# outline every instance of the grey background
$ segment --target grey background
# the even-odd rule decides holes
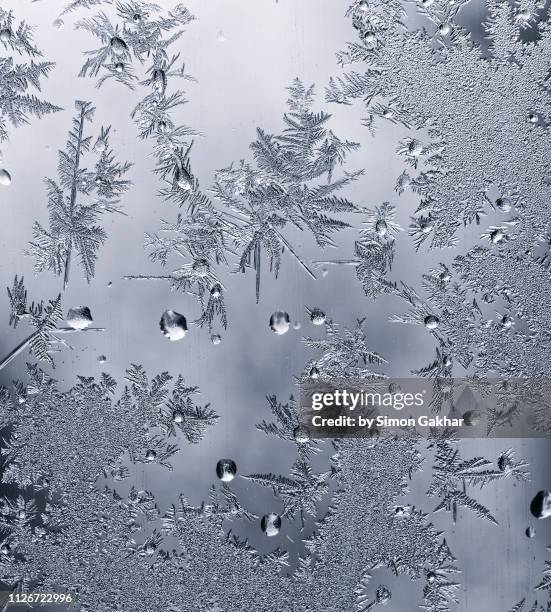
[[[301,336],[321,333],[310,324],[304,306],[319,306],[334,320],[351,327],[357,317],[366,317],[371,347],[389,359],[388,374],[406,377],[411,369],[427,364],[433,354],[433,342],[425,329],[389,324],[386,318],[403,307],[395,297],[366,298],[351,268],[332,267],[314,283],[286,256],[278,280],[263,270],[261,302],[255,306],[253,274],[234,274],[225,278],[230,325],[219,346],[212,345],[207,331],[192,327],[185,340],[171,344],[159,332],[160,314],[169,307],[195,319],[199,311],[191,298],[172,292],[164,282],[123,281],[124,274],[159,273],[159,265],[151,264],[143,247],[143,233],[157,230],[160,218],[173,219],[177,209],[157,196],[158,183],[152,171],[151,143],[139,141],[129,114],[141,95],[109,82],[98,91],[91,80],[77,78],[84,52],[96,44],[86,33],[73,30],[75,21],[89,12],[79,11],[65,17],[61,30],[52,25],[64,2],[54,1],[6,0],[2,5],[37,27],[35,38],[46,58],[58,64],[43,88],[43,96],[66,110],[11,132],[11,140],[1,146],[4,167],[10,171],[13,181],[9,188],[0,187],[1,230],[0,286],[11,285],[14,274],[24,275],[31,299],[54,298],[61,289],[61,280],[49,274],[33,275],[33,260],[22,255],[32,235],[32,221],[47,219],[44,177],[56,175],[57,149],[64,146],[75,99],[92,100],[97,107],[95,126],[112,124],[114,132],[111,144],[119,156],[135,163],[130,175],[135,185],[123,200],[126,216],[111,217],[104,224],[110,238],[101,250],[95,279],[88,285],[75,270],[63,298],[64,312],[73,305],[89,305],[96,325],[107,328],[105,334],[74,334],[68,339],[73,348],[57,355],[55,376],[71,387],[77,374],[96,375],[105,370],[120,381],[129,363],[141,363],[150,374],[166,370],[201,388],[203,401],[210,403],[222,418],[200,445],[184,447],[174,461],[174,472],[142,466],[134,474],[139,486],[154,491],[161,506],[174,501],[180,491],[196,504],[206,497],[218,458],[233,457],[241,474],[266,471],[286,473],[294,457],[291,449],[255,430],[254,424],[270,416],[264,396],[275,393],[282,401],[297,391],[292,380],[311,355],[300,342]],[[374,138],[361,126],[362,106],[325,105],[322,92],[330,77],[341,73],[334,54],[357,35],[344,15],[349,2],[332,0],[193,0],[185,3],[196,17],[176,46],[197,83],[182,84],[190,101],[175,118],[203,133],[194,143],[192,166],[204,190],[212,185],[215,171],[241,159],[250,159],[249,147],[258,125],[271,133],[281,131],[287,87],[295,76],[317,85],[317,108],[334,113],[330,126],[338,135],[361,143],[361,149],[350,157],[348,169],[366,168],[366,175],[346,192],[347,198],[366,207],[388,200],[398,205],[400,224],[405,227],[418,202],[412,195],[395,196],[394,184],[403,167],[394,150],[406,131],[398,127],[382,127]],[[462,514],[454,527],[448,514],[434,515],[434,522],[445,534],[462,570],[459,610],[473,612],[508,610],[525,595],[532,599],[531,588],[539,581],[547,544],[551,543],[550,524],[530,518],[529,503],[536,491],[551,487],[548,467],[550,444],[543,440],[511,441],[511,445],[531,464],[532,482],[522,486],[506,481],[476,494],[500,520],[497,528]],[[451,260],[453,252],[416,253],[405,231],[400,240],[392,276],[417,287],[422,273],[437,262]],[[371,584],[385,583],[394,591],[388,610],[409,610],[421,596],[422,586],[384,572],[376,572]],[[340,248],[321,254],[305,236],[292,235],[292,241],[309,259],[350,257],[357,232],[351,229],[339,235]],[[272,495],[237,480],[234,487],[251,510],[263,515],[278,506]],[[286,536],[296,539],[297,529],[287,525],[279,537],[265,540],[257,526],[235,528],[263,550],[281,546],[297,552]],[[413,478],[410,494],[404,501],[430,512],[436,503],[424,496],[430,474],[430,456],[423,471]],[[27,333],[24,324],[15,331],[8,327],[8,299],[1,299],[0,308],[2,355],[8,352]],[[509,445],[504,440],[462,441],[463,455],[482,454],[493,461]],[[267,327],[271,312],[283,309],[303,327],[276,337]],[[23,355],[0,374],[2,384],[25,375]],[[473,3],[464,17],[479,33],[483,7]],[[477,238],[479,229],[461,234],[458,252]],[[536,527],[536,538],[529,540],[523,532],[530,523]],[[172,8],[172,0],[157,0],[165,8]],[[108,356],[105,365],[96,360],[100,354]]]

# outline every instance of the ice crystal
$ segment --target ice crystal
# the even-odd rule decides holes
[[[0,49],[10,52],[28,56],[31,61],[24,63],[16,63],[12,56],[0,57],[0,142],[8,139],[8,122],[16,127],[29,122],[29,117],[33,115],[39,118],[62,109],[47,101],[39,99],[35,94],[29,93],[29,89],[33,88],[40,92],[40,82],[42,78],[46,78],[54,66],[53,62],[41,61],[35,62],[42,54],[33,41],[33,28],[23,21],[17,24],[13,12],[0,8]]]
[[[381,206],[371,211],[366,211],[366,219],[365,223],[368,227],[360,231],[360,237],[354,244],[354,259],[348,259],[316,261],[318,265],[334,264],[339,265],[348,265],[356,267],[356,274],[367,296],[374,298],[383,293],[393,292],[396,288],[396,284],[388,280],[387,275],[391,269],[395,253],[396,238],[401,229],[399,225],[394,222],[395,212],[395,207],[385,201]]]
[[[109,145],[110,127],[101,128],[94,148],[97,158],[92,170],[84,166],[84,157],[89,152],[93,137],[85,134],[86,124],[92,122],[95,109],[90,102],[76,101],[76,112],[65,150],[59,150],[58,180],[46,179],[48,197],[49,229],[36,222],[33,227],[34,240],[30,244],[30,252],[36,261],[35,266],[36,271],[50,270],[57,275],[63,275],[63,286],[67,287],[74,250],[78,253],[85,278],[89,282],[94,275],[99,248],[106,239],[106,232],[96,223],[105,213],[120,213],[120,196],[128,190],[131,183],[124,177],[132,165],[127,162],[119,163]]]
[[[335,195],[363,172],[345,172],[342,177],[332,180],[336,167],[344,164],[349,152],[358,148],[359,144],[338,138],[327,126],[331,116],[324,112],[314,112],[312,108],[314,101],[314,86],[306,87],[297,78],[289,88],[288,111],[284,116],[285,130],[279,135],[272,135],[257,127],[257,140],[250,145],[256,165],[242,162],[237,166],[231,166],[217,173],[214,191],[215,197],[229,210],[225,213],[235,220],[238,229],[234,237],[239,254],[239,268],[243,273],[251,264],[256,274],[256,296],[259,301],[262,250],[266,252],[270,268],[277,278],[283,251],[288,250],[306,272],[315,278],[313,273],[285,235],[287,226],[292,226],[301,231],[309,230],[319,247],[334,245],[332,234],[348,226],[346,221],[331,215],[358,212],[357,207],[351,201]]]

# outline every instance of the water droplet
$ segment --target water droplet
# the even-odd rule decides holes
[[[5,43],[9,42],[12,36],[12,31],[8,28],[4,28],[0,30],[0,41],[4,43]]]
[[[12,181],[11,175],[8,171],[4,169],[0,169],[0,185],[5,186],[10,186]]]
[[[123,73],[125,68],[124,63],[120,62],[117,62],[115,65],[115,71],[120,74],[121,73]]]
[[[184,338],[187,331],[187,319],[182,315],[172,310],[166,310],[162,315],[159,325],[162,333],[166,337],[171,341],[176,341]]]
[[[313,325],[319,326],[324,324],[326,321],[326,316],[324,312],[320,309],[319,308],[315,308],[311,311],[310,315],[310,319]]]
[[[543,491],[539,491],[533,499],[530,505],[530,511],[535,517],[539,519],[543,519],[551,516],[551,492],[541,490]]]
[[[481,416],[479,412],[475,410],[467,410],[462,417],[465,425],[470,427],[474,427],[479,425]]]
[[[438,29],[440,33],[441,34],[445,36],[446,35],[450,33],[451,29],[449,24],[447,23],[443,23],[439,25]]]
[[[142,17],[140,13],[136,13],[133,15],[133,19],[134,23],[139,24],[142,22]]]
[[[192,267],[193,270],[198,277],[203,278],[207,276],[209,272],[210,267],[208,261],[205,259],[198,259],[193,262]]]
[[[299,444],[303,444],[307,443],[310,439],[309,430],[305,427],[300,425],[294,429],[293,434],[294,440]]]
[[[261,520],[261,528],[267,537],[272,537],[278,535],[281,528],[282,521],[280,515],[274,513],[270,513],[263,516]]]
[[[539,123],[538,122],[538,115],[534,113],[529,113],[528,116],[528,121],[533,124]]]
[[[237,473],[237,467],[235,462],[231,459],[226,458],[218,460],[216,467],[216,473],[218,478],[223,482],[228,482],[232,481],[235,477]]]
[[[221,343],[222,339],[220,335],[218,334],[214,334],[212,335],[211,336],[211,341],[213,345],[218,345]]]
[[[184,420],[184,414],[183,412],[179,410],[175,410],[172,414],[172,419],[174,423],[182,423]]]
[[[288,312],[277,311],[272,314],[270,318],[269,325],[270,329],[277,335],[282,335],[286,333],[289,329],[290,325],[290,320]]]
[[[361,0],[358,5],[359,10],[363,12],[367,12],[369,7],[368,4],[367,0]]]
[[[301,329],[301,323],[298,321],[294,321],[293,324],[293,329],[297,330]]]
[[[217,283],[211,288],[210,292],[211,298],[215,299],[219,298],[222,292],[222,289],[221,285]]]
[[[93,321],[90,309],[86,306],[77,306],[69,309],[66,317],[66,321],[69,326],[73,329],[78,330],[83,330],[89,327]]]
[[[379,219],[376,223],[375,226],[375,230],[378,235],[382,237],[386,235],[388,230],[388,228],[387,224],[383,219]]]
[[[0,553],[4,555],[8,555],[9,554],[11,550],[9,545],[7,544],[2,544],[0,547]]]
[[[320,373],[318,368],[314,366],[315,367],[312,367],[309,374],[310,376],[310,378],[315,379],[319,378]]]
[[[58,18],[59,19],[54,20],[52,25],[54,25],[52,26],[58,30],[60,30],[62,29],[64,25],[64,21],[62,19]]]
[[[107,359],[105,355],[101,355],[97,357],[97,360],[98,362],[103,364],[104,363],[108,360]]]
[[[512,205],[511,206],[511,201],[506,197],[501,197],[496,199],[495,204],[498,209],[499,210],[504,213],[508,213],[511,209]]]
[[[157,455],[155,451],[151,449],[146,452],[145,457],[146,461],[151,462],[155,461]]]
[[[114,285],[113,284],[110,280],[107,284],[107,287],[110,288]]]
[[[24,520],[25,519],[27,515],[25,511],[25,510],[22,509],[18,511],[18,517],[20,520]]]
[[[490,240],[493,244],[497,244],[498,243],[503,239],[505,235],[503,229],[499,228],[498,228],[490,232]]]
[[[144,549],[146,555],[151,556],[155,553],[156,549],[156,545],[154,543],[150,542],[148,543],[147,543]]]
[[[430,571],[428,571],[426,576],[427,582],[432,583],[436,580],[436,575],[434,572]]]
[[[324,267],[322,270],[322,277],[326,278],[329,272],[328,268]]]
[[[527,537],[531,539],[535,537],[536,533],[535,529],[532,527],[530,526],[526,528],[525,533]]]
[[[94,149],[95,152],[100,153],[105,151],[107,146],[107,145],[104,139],[98,138],[98,139],[95,144]]]
[[[424,318],[424,324],[427,329],[432,330],[438,328],[439,324],[439,318],[434,315],[429,315]]]
[[[186,191],[190,191],[192,188],[192,181],[187,177],[182,177],[178,179],[177,184],[182,190]]]
[[[415,140],[411,140],[411,141],[408,146],[408,151],[411,156],[415,156],[416,157],[421,155],[423,149],[421,144],[419,141]]]
[[[116,37],[111,38],[110,44],[112,52],[116,55],[123,55],[127,52],[128,48],[125,42],[119,37],[115,36]]]
[[[376,41],[376,36],[374,32],[370,31],[364,35],[364,39],[366,43],[370,44],[374,44]]]
[[[505,329],[511,328],[514,324],[514,320],[511,316],[507,315],[504,315],[501,320],[501,324]]]

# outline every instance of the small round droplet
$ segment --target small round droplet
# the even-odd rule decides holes
[[[326,321],[326,316],[324,312],[320,309],[319,308],[315,308],[311,311],[310,315],[310,319],[313,325],[319,326],[324,324]]]
[[[464,424],[469,427],[474,427],[479,425],[481,416],[479,412],[475,410],[467,410],[462,416]]]
[[[434,315],[429,315],[424,318],[424,324],[427,329],[432,330],[438,328],[439,324],[439,318]]]
[[[509,315],[504,315],[501,320],[501,326],[507,329],[511,328],[514,324],[514,319]]]
[[[538,115],[534,113],[529,113],[528,116],[528,121],[533,124],[536,124],[538,121]]]
[[[388,228],[387,223],[382,219],[378,219],[375,225],[375,229],[376,233],[381,237],[384,237],[387,233],[388,232]]]
[[[154,462],[156,458],[157,455],[155,451],[151,449],[147,451],[145,457],[146,461],[150,462]]]
[[[426,576],[427,582],[431,583],[435,582],[436,578],[436,576],[435,572],[431,571],[429,571]]]
[[[217,283],[211,288],[210,293],[210,294],[213,299],[217,299],[221,296],[222,290],[222,289],[221,285]]]
[[[270,513],[263,516],[261,520],[261,528],[267,537],[272,537],[277,536],[281,528],[282,521],[280,515],[274,513]]]
[[[502,241],[505,235],[503,230],[500,228],[498,228],[490,232],[490,239],[491,243],[496,244]]]
[[[73,329],[78,330],[83,330],[89,327],[93,321],[90,309],[86,306],[80,306],[76,307],[70,308],[67,314],[66,319],[67,324]]]
[[[541,490],[543,491],[539,491],[533,499],[530,505],[530,511],[536,518],[540,519],[544,519],[551,516],[551,492]]]
[[[286,333],[289,329],[290,325],[290,320],[289,316],[287,312],[277,311],[272,314],[270,318],[269,325],[270,329],[277,335],[282,335]]]
[[[177,180],[177,184],[182,190],[186,191],[190,191],[192,188],[192,181],[187,177],[182,177]]]
[[[20,509],[17,515],[20,520],[25,520],[27,516],[26,510]]]
[[[151,556],[155,553],[156,549],[156,545],[152,542],[148,542],[150,543],[147,543],[144,549],[146,555]]]
[[[125,66],[124,68],[124,63],[120,62],[117,62],[115,65],[115,71],[120,74],[124,72]]]
[[[358,5],[359,10],[363,12],[367,12],[369,7],[368,4],[367,0],[361,0]]]
[[[496,199],[495,204],[499,211],[504,213],[508,213],[511,209],[512,205],[510,199],[506,197],[501,197]]]
[[[222,339],[220,335],[218,334],[214,334],[212,335],[211,336],[211,341],[213,345],[218,345],[221,343]]]
[[[364,39],[366,43],[370,44],[374,44],[376,41],[376,36],[374,32],[370,31],[364,35]]]
[[[99,138],[96,142],[94,146],[94,151],[98,153],[101,153],[105,151],[107,147],[107,144],[104,139]]]
[[[174,410],[172,414],[172,418],[173,422],[179,424],[183,422],[184,420],[184,413],[180,410]]]
[[[8,555],[10,553],[11,549],[9,545],[7,544],[2,544],[0,547],[0,553],[4,555]]]
[[[216,467],[216,473],[218,478],[223,482],[228,482],[232,481],[235,477],[237,473],[237,467],[235,461],[226,458],[218,460]]]
[[[102,364],[106,362],[107,360],[106,356],[104,355],[100,355],[99,357],[98,355],[97,361]]]
[[[442,23],[438,26],[438,30],[441,35],[445,35],[444,36],[449,34],[451,30],[450,25],[447,23]]]
[[[12,181],[12,179],[10,173],[5,169],[0,169],[0,185],[5,186],[10,186]]]
[[[159,325],[162,333],[166,337],[171,341],[177,341],[182,339],[185,337],[187,330],[187,319],[182,315],[172,310],[166,310],[162,315]]]
[[[318,368],[314,366],[315,367],[312,367],[309,374],[310,378],[315,379],[319,378],[320,373]]]
[[[293,324],[293,329],[297,330],[301,329],[301,323],[298,321],[294,321]]]
[[[12,37],[12,33],[10,29],[8,28],[4,28],[0,30],[0,41],[4,43],[8,43]]]
[[[114,285],[113,284],[110,280],[107,284],[107,287],[110,288]]]
[[[127,52],[128,48],[125,42],[119,37],[115,36],[116,37],[111,38],[110,44],[112,52],[116,55],[123,55]]]
[[[531,539],[535,537],[536,533],[535,529],[531,526],[530,526],[526,528],[525,533],[527,537]]]
[[[439,277],[442,282],[447,283],[451,280],[451,274],[446,270],[445,270],[440,273]]]
[[[417,157],[421,155],[423,149],[421,144],[419,141],[413,140],[409,143],[408,148],[408,153],[412,156]]]
[[[303,444],[307,443],[310,439],[309,431],[306,427],[299,425],[293,430],[293,435],[295,442],[299,444]]]
[[[136,13],[133,15],[133,19],[134,23],[139,24],[142,22],[142,16],[140,13]]]
[[[209,263],[206,259],[198,259],[193,262],[192,267],[193,271],[198,277],[203,278],[207,276],[210,268]]]
[[[322,277],[328,277],[326,276],[330,273],[329,272],[328,268],[324,267],[321,272],[322,272]]]

